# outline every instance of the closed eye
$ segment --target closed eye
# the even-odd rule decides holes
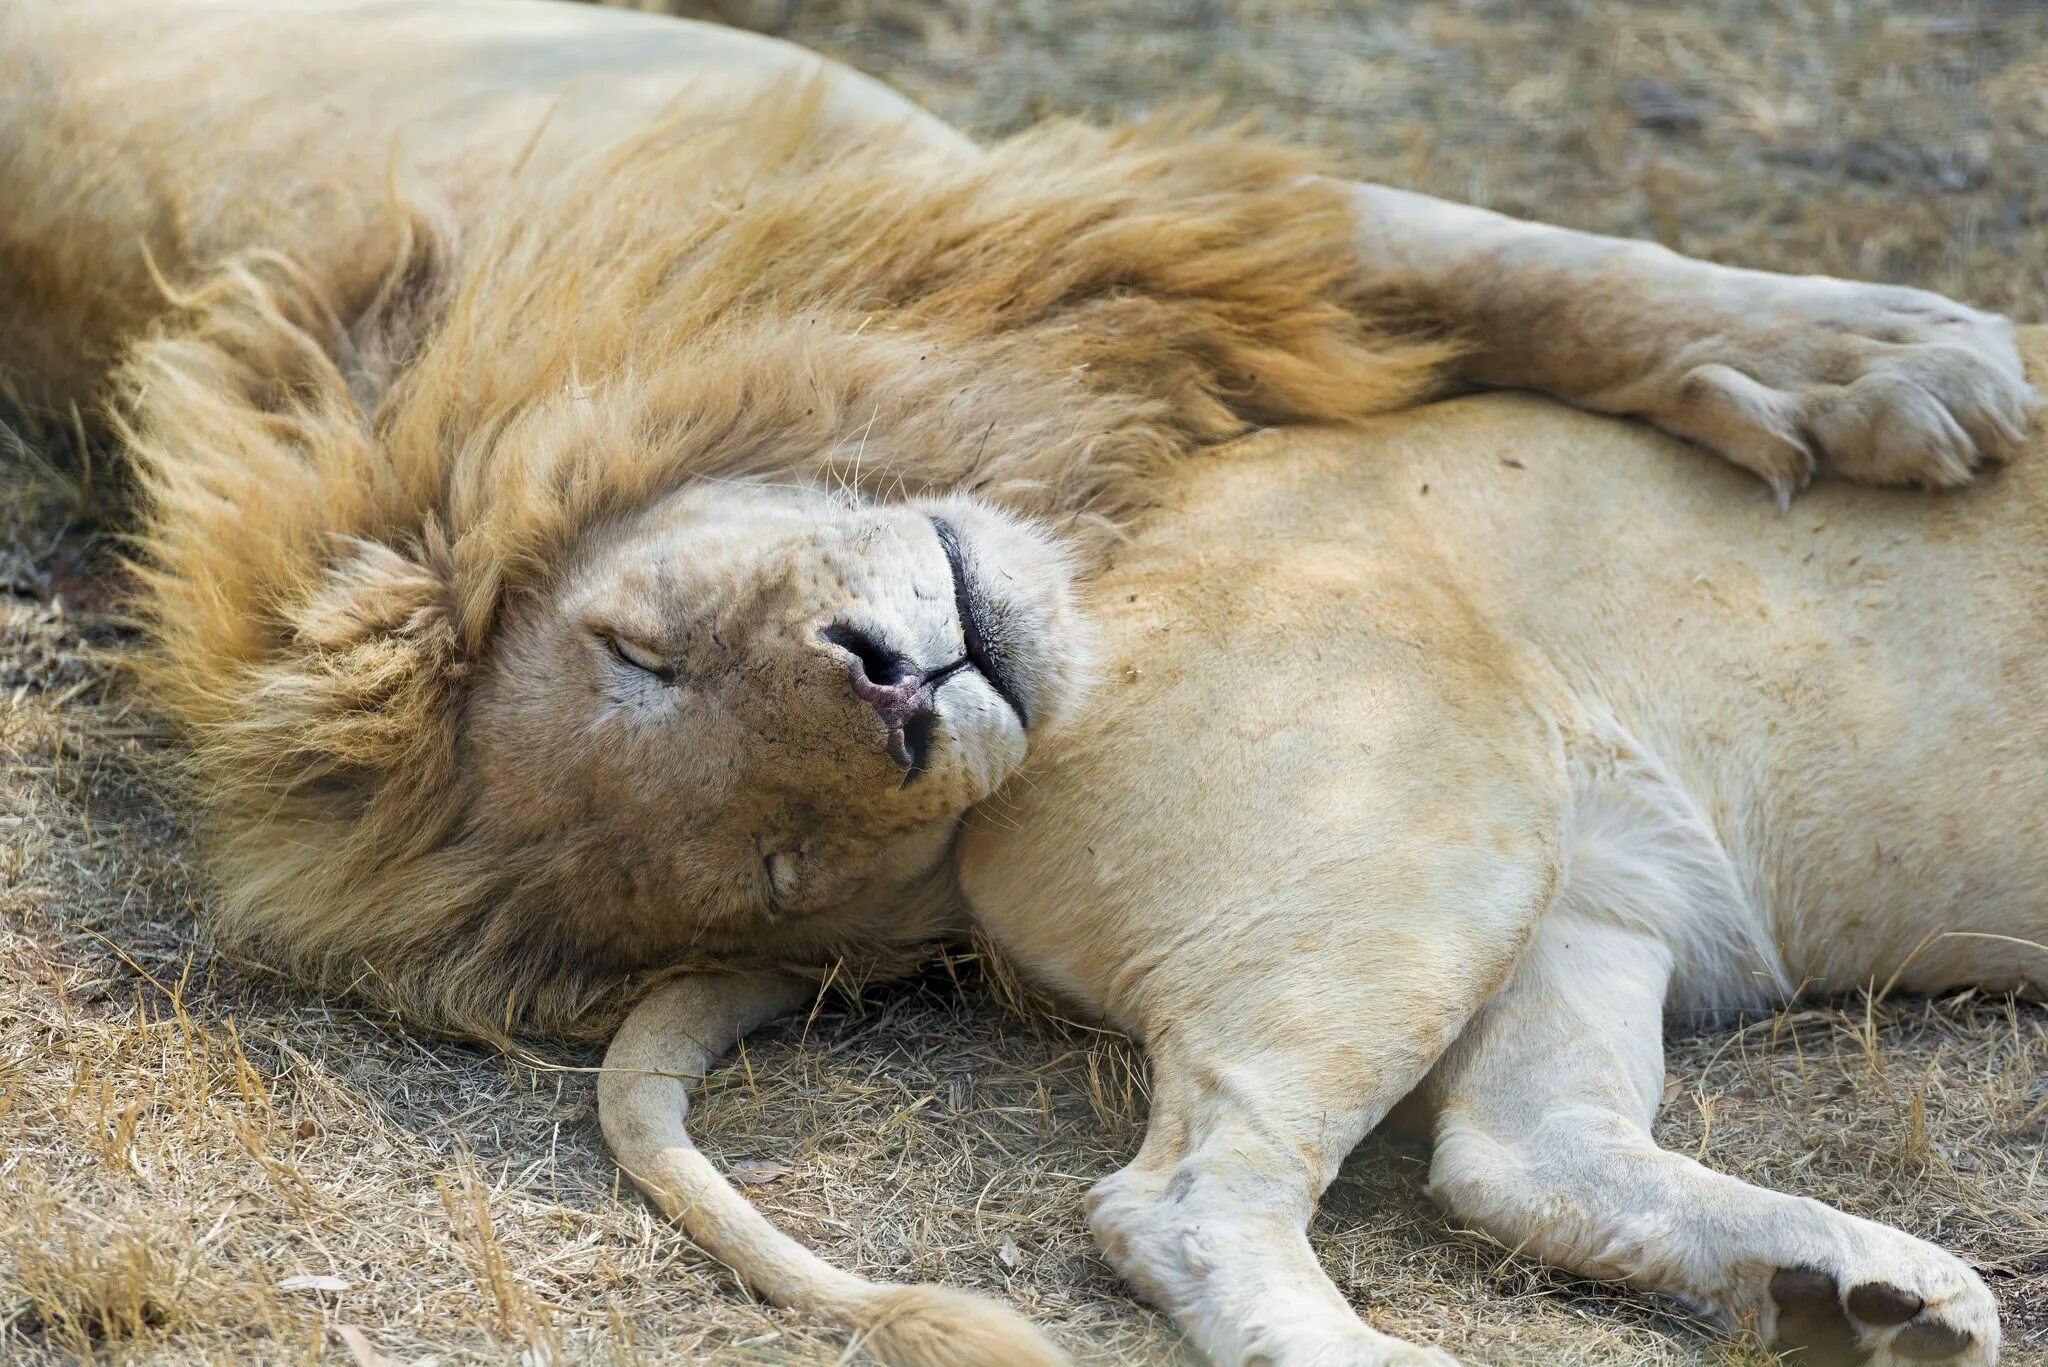
[[[674,684],[678,672],[664,655],[641,643],[617,636],[605,635],[603,639],[610,654],[619,663],[652,676],[665,684]]]

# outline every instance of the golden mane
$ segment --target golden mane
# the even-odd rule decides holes
[[[224,266],[130,357],[118,382],[127,431],[148,494],[140,573],[156,646],[143,670],[151,698],[189,737],[183,785],[196,801],[218,886],[221,940],[294,972],[339,980],[434,1024],[475,1034],[592,1029],[636,969],[532,933],[536,923],[601,920],[601,907],[531,916],[533,897],[568,898],[531,851],[488,847],[467,819],[461,732],[465,692],[507,604],[551,585],[594,531],[690,478],[750,476],[841,483],[877,496],[965,488],[1006,507],[1059,519],[1094,552],[1145,504],[1149,471],[1262,424],[1345,420],[1412,401],[1446,357],[1443,345],[1374,331],[1353,282],[1353,210],[1303,155],[1246,135],[1162,120],[1115,133],[1057,122],[964,157],[940,158],[888,144],[847,147],[819,131],[811,100],[793,91],[708,132],[664,127],[555,169],[532,168],[463,240],[395,197],[387,288],[354,318],[333,317],[316,285],[279,258],[251,257]]]

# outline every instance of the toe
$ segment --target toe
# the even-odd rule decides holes
[[[1672,409],[1654,415],[1660,427],[1706,446],[1765,480],[1782,503],[1809,483],[1816,467],[1815,456],[1800,428],[1800,401],[1724,364],[1705,364],[1688,373],[1679,388],[1679,401]]]
[[[1974,1342],[1974,1335],[1932,1320],[1909,1324],[1894,1337],[1890,1345],[1893,1352],[1903,1358],[1917,1362],[1942,1362],[1955,1358],[1969,1349]]]
[[[1794,1267],[1775,1270],[1769,1285],[1770,1294],[1781,1311],[1817,1312],[1837,1309],[1838,1287],[1835,1278],[1821,1269],[1809,1267]]]
[[[1754,347],[1742,368],[1755,374],[1765,389],[1795,402],[1790,439],[1808,444],[1825,469],[1858,482],[1950,487],[1968,483],[1979,464],[2016,456],[2026,439],[2040,400],[2028,382],[2010,322],[1927,293],[1890,287],[1831,283],[1802,303],[1795,290],[1786,303],[1795,326],[1780,351]],[[1747,410],[1763,408],[1752,395],[1738,395]]]
[[[1805,421],[1830,470],[1859,481],[1881,484],[1915,484],[1951,488],[1969,481],[1974,463],[1974,447],[1966,432],[1936,398],[1908,376],[1893,372],[1872,372],[1845,386],[1813,395]]]
[[[1851,1289],[1845,1298],[1850,1315],[1865,1323],[1886,1326],[1904,1323],[1919,1313],[1924,1304],[1922,1297],[1888,1283],[1875,1281],[1861,1284]]]
[[[1965,433],[1972,461],[2007,459],[2017,453],[2031,424],[2033,397],[2007,329],[2001,333],[1972,339],[1975,344],[1925,343],[1912,347],[1890,367],[1933,396]]]
[[[1895,1230],[1840,1215],[1835,1246],[1817,1249],[1810,1260],[1779,1263],[1744,1306],[1764,1313],[1772,1345],[1802,1367],[1840,1367],[1868,1362],[1877,1367],[1912,1367],[1927,1363],[1953,1367],[1993,1367],[2001,1342],[1997,1301],[1971,1267],[1947,1252]]]

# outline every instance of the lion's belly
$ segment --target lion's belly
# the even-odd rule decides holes
[[[0,5],[0,378],[43,403],[86,398],[112,351],[159,307],[142,248],[173,278],[249,246],[287,250],[342,298],[375,280],[389,193],[422,198],[466,218],[520,165],[542,171],[551,161],[628,138],[662,116],[674,131],[727,119],[741,103],[816,80],[823,120],[872,135],[887,130],[923,146],[968,147],[964,139],[881,84],[789,44],[707,24],[544,0],[432,0],[402,5],[366,0],[186,0],[12,0]]]
[[[1395,468],[1368,480],[1336,468],[1309,506],[1364,528],[1396,518],[1417,547],[1439,557],[1481,616],[1540,655],[1573,700],[1567,730],[1620,726],[1710,830],[1731,884],[1724,906],[1700,896],[1673,933],[1689,952],[1719,953],[1742,939],[1773,949],[1784,981],[1836,991],[1897,976],[1904,987],[2048,980],[2048,954],[1984,935],[2048,941],[2048,474],[2044,449],[1959,497],[1821,487],[1781,514],[1742,476],[1652,433],[1504,395],[1389,424]],[[1743,1002],[1746,965],[1737,977],[1678,985],[1693,1006]],[[2036,361],[2048,354],[2048,331],[2026,338]]]
[[[1456,533],[1458,575],[1501,629],[1539,649],[1575,698],[1575,725],[1619,725],[1710,832],[1733,893],[1721,907],[1705,895],[1688,907],[1673,937],[1694,953],[1755,942],[1789,985],[1834,992],[1894,980],[1908,988],[2048,981],[2048,953],[1984,935],[2048,941],[2048,555],[2048,472],[2039,443],[2028,459],[1960,497],[1821,487],[1780,515],[1737,475],[1654,437],[1568,416],[1568,435],[1545,422],[1514,426],[1522,484],[1491,476],[1469,531]],[[1768,977],[1699,972],[1674,989],[1693,1006],[1746,1004]]]

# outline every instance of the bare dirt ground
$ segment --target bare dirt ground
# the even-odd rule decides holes
[[[842,1345],[799,1319],[753,1303],[619,1184],[594,1122],[589,1052],[517,1059],[417,1036],[347,1003],[323,1003],[215,958],[199,922],[207,894],[178,821],[149,776],[164,738],[125,701],[113,661],[133,647],[104,564],[120,501],[103,459],[88,477],[61,426],[25,424],[29,444],[0,458],[0,1358],[165,1363],[834,1362]],[[1755,266],[1897,280],[1937,288],[2036,321],[2048,316],[2048,10],[2024,0],[1720,0],[1688,5],[1160,0],[810,0],[791,36],[864,66],[972,129],[998,134],[1051,111],[1119,116],[1202,95],[1317,141],[1358,174]],[[768,1211],[835,1261],[878,1277],[943,1279],[1007,1296],[1092,1361],[1173,1361],[1176,1339],[1094,1256],[1082,1225],[1081,1193],[1136,1147],[1144,1081],[1122,1041],[1007,1006],[999,975],[968,955],[917,981],[829,999],[812,1019],[769,1030],[708,1087],[697,1130]],[[1675,1038],[1662,1140],[1723,1170],[1904,1227],[1969,1257],[2004,1300],[2010,1363],[2048,1363],[2048,1010],[1967,994],[1943,1001],[1852,999]],[[1370,1322],[1485,1364],[1762,1364],[1769,1355],[1711,1333],[1673,1308],[1561,1277],[1444,1222],[1421,1194],[1426,1151],[1400,1139],[1367,1143],[1330,1194],[1312,1232],[1327,1267]]]

